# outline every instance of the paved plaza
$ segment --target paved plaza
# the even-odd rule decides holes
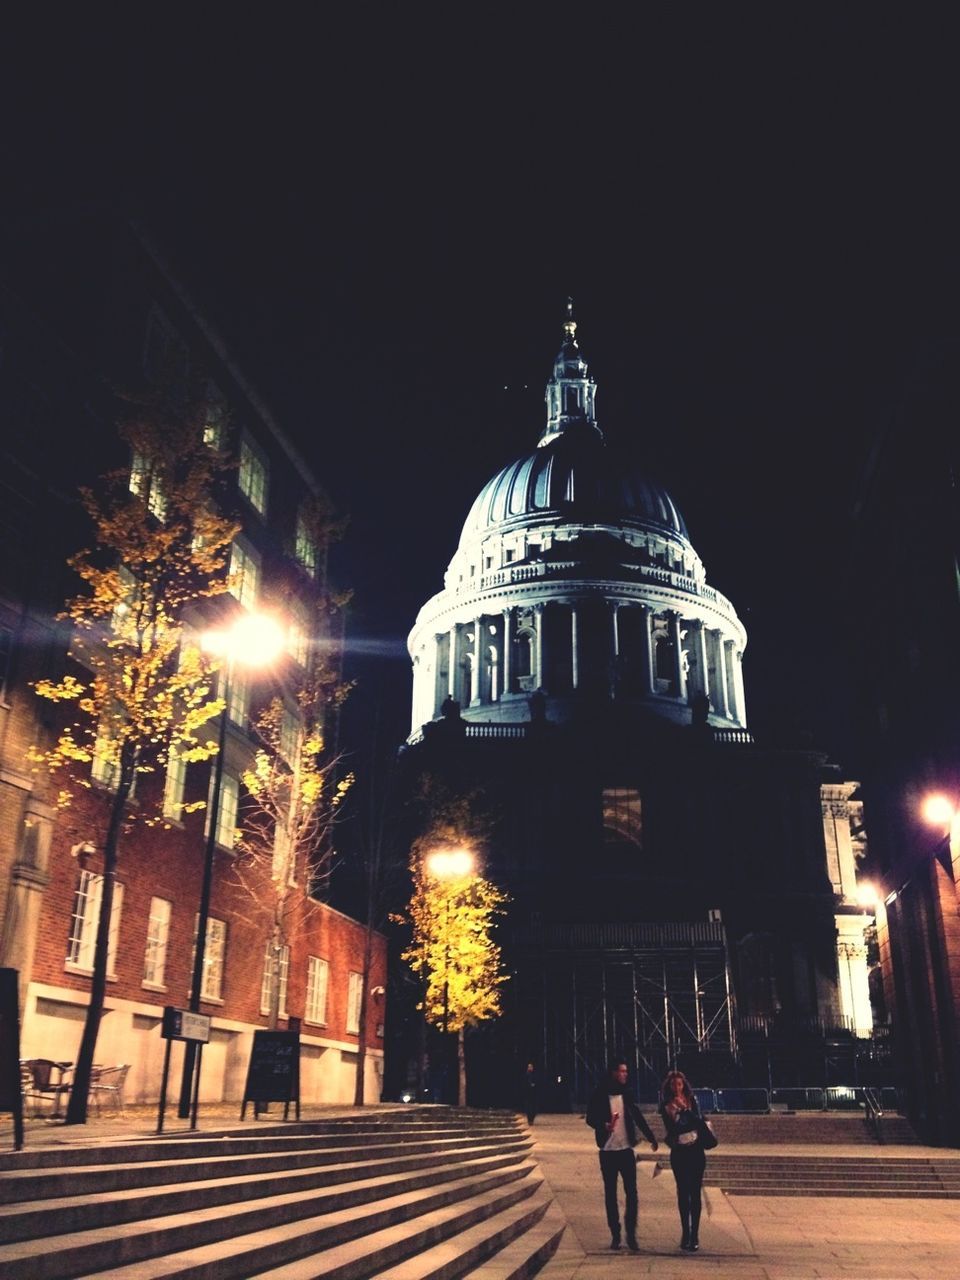
[[[957,1280],[960,1275],[960,1200],[802,1196],[728,1196],[716,1188],[708,1188],[700,1235],[701,1252],[691,1256],[678,1250],[680,1232],[672,1176],[668,1169],[651,1179],[652,1160],[642,1159],[639,1169],[639,1254],[610,1251],[594,1136],[578,1116],[542,1116],[534,1124],[535,1155],[570,1224],[556,1256],[540,1274],[546,1280],[616,1280],[620,1277],[657,1277],[663,1280],[701,1276],[708,1280]],[[800,1154],[865,1154],[867,1149],[885,1157],[931,1155],[933,1150],[925,1147],[844,1148],[803,1145]],[[642,1145],[641,1156],[650,1156],[649,1147]],[[756,1152],[763,1148],[743,1147],[738,1150]],[[934,1150],[938,1158],[952,1153]]]

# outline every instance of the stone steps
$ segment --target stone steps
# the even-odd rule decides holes
[[[382,1277],[416,1260],[417,1276],[454,1277],[505,1256],[506,1275],[532,1276],[557,1246],[564,1224],[555,1212],[547,1219],[550,1200],[529,1158],[530,1138],[514,1116],[486,1116],[481,1123],[454,1113],[439,1126],[405,1118],[368,1125],[286,1126],[276,1132],[226,1133],[206,1138],[150,1140],[148,1156],[131,1143],[69,1149],[70,1161],[64,1170],[48,1158],[68,1151],[45,1151],[42,1166],[24,1169],[16,1159],[3,1161],[5,1203],[0,1212],[0,1274],[7,1280],[58,1280],[87,1275],[143,1280],[165,1277],[241,1280],[253,1276]],[[351,1140],[362,1133],[369,1150]]]
[[[711,1113],[710,1118],[720,1141],[741,1144],[808,1143],[846,1145],[878,1145],[875,1134],[867,1128],[862,1112],[838,1113],[808,1112],[745,1115],[720,1113]],[[883,1145],[917,1144],[917,1137],[906,1118],[897,1114],[884,1115],[881,1125]]]
[[[719,1187],[728,1194],[870,1196],[960,1198],[960,1160],[928,1158],[830,1157],[722,1155],[718,1151],[708,1156],[705,1185]]]

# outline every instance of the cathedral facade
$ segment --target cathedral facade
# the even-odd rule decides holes
[[[409,787],[427,773],[456,790],[482,792],[490,836],[479,856],[485,870],[512,898],[501,933],[510,974],[502,1023],[479,1037],[477,1100],[501,1100],[506,1062],[534,1059],[553,1088],[553,1106],[581,1100],[609,1052],[623,1052],[650,1092],[669,1065],[684,1064],[701,1084],[813,1084],[860,1069],[854,1058],[871,1029],[865,933],[870,921],[856,904],[854,792],[816,751],[758,746],[748,729],[743,666],[747,635],[732,603],[711,584],[671,495],[609,446],[597,422],[595,382],[580,349],[571,307],[546,391],[546,425],[535,448],[498,472],[481,490],[468,515],[441,590],[421,610],[408,640],[413,669],[412,729],[403,757]]]

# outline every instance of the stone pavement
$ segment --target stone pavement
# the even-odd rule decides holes
[[[603,1207],[603,1195],[594,1140],[580,1116],[539,1116],[531,1131],[535,1139],[534,1154],[570,1225],[553,1260],[539,1273],[543,1280],[614,1280],[653,1277],[662,1280],[820,1280],[958,1280],[960,1276],[960,1201],[906,1198],[841,1198],[817,1196],[727,1196],[717,1188],[706,1189],[700,1252],[691,1256],[678,1250],[679,1228],[673,1179],[668,1169],[651,1179],[652,1157],[648,1146],[642,1144],[639,1170],[639,1253],[611,1252]],[[960,1153],[922,1147],[824,1148],[804,1144],[803,1148],[778,1146],[777,1153],[865,1155],[868,1150],[884,1157],[934,1155],[940,1158]],[[736,1148],[757,1153],[764,1148]]]

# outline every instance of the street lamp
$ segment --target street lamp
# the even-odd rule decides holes
[[[471,878],[475,869],[475,857],[469,849],[463,847],[437,849],[428,854],[425,860],[426,871],[437,881],[446,882]],[[450,923],[450,912],[451,894],[449,888],[445,894],[444,931],[443,1031],[445,1043],[448,1035],[449,1001]]]
[[[223,659],[221,694],[224,704],[219,723],[218,749],[214,764],[213,780],[208,809],[208,826],[205,844],[203,870],[189,1008],[193,1012],[199,1012],[205,962],[206,940],[217,838],[232,677],[236,665],[252,668],[263,668],[276,660],[285,648],[285,633],[279,621],[273,615],[245,613],[228,627],[211,630],[201,636],[201,648]],[[196,1122],[196,1101],[199,1091],[199,1069],[197,1042],[186,1041],[178,1113],[181,1119],[190,1115],[191,1091],[194,1095],[193,1126]]]

